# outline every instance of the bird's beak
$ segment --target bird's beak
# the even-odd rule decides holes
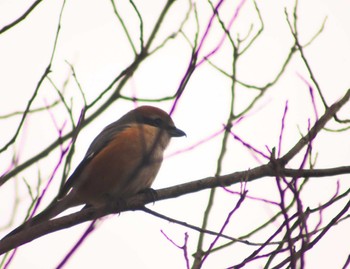
[[[186,133],[183,131],[175,127],[172,127],[168,129],[168,132],[171,137],[179,137],[186,136]]]

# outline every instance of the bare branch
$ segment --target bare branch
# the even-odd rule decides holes
[[[0,34],[4,33],[5,32],[15,26],[19,23],[23,21],[43,0],[37,0],[31,5],[25,13],[16,19],[16,20],[0,29]]]

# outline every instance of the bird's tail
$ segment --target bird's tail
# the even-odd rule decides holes
[[[66,206],[67,202],[66,199],[58,200],[56,197],[49,205],[49,206],[40,213],[32,218],[29,219],[19,226],[13,230],[2,239],[12,236],[28,228],[36,225],[44,221],[46,221],[56,216],[68,208]]]

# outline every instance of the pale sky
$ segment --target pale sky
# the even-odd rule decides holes
[[[63,14],[61,31],[50,77],[60,89],[70,72],[68,62],[74,66],[79,81],[89,103],[134,59],[133,52],[121,27],[113,12],[111,1],[76,1],[67,1]],[[105,217],[64,268],[186,268],[183,253],[166,239],[161,231],[178,244],[182,246],[185,232],[189,234],[188,249],[191,256],[196,248],[198,233],[181,226],[167,222],[141,212],[129,212],[119,215]],[[0,36],[0,115],[24,109],[50,59],[62,1],[43,1],[25,21]],[[304,51],[329,105],[344,95],[349,86],[350,54],[350,1],[300,0],[298,14],[298,28],[301,41],[306,44],[318,30],[327,16],[324,32]],[[270,89],[241,122],[234,126],[233,132],[267,155],[267,149],[277,146],[284,106],[288,100],[287,124],[282,149],[283,154],[300,139],[300,132],[306,134],[308,121],[316,122],[307,84],[302,79],[312,83],[299,56],[295,55],[281,80]],[[202,64],[194,73],[173,115],[176,125],[187,133],[187,138],[174,139],[166,152],[166,156],[189,147],[219,131],[225,122],[229,111],[231,80],[208,64]],[[289,51],[293,41],[285,18],[284,7],[291,13],[294,1],[257,1],[265,27],[261,36],[238,62],[237,71],[239,81],[259,86],[265,85],[275,77]],[[157,98],[174,94],[189,63],[191,50],[184,36],[179,35],[145,62],[122,91],[124,95],[145,98]],[[218,137],[189,151],[166,158],[154,184],[154,190],[214,175],[222,136]],[[87,227],[86,223],[38,239],[20,248],[9,268],[55,268],[78,239]],[[322,242],[306,254],[307,268],[341,268],[348,254],[349,222],[344,221],[329,232]],[[57,133],[49,112],[29,116],[15,150],[20,152],[20,164],[50,144]],[[149,205],[151,209],[176,219],[200,226],[208,197],[209,190]],[[319,152],[316,168],[323,168],[348,165],[350,142],[348,132],[338,134],[323,132],[315,141],[314,150]],[[238,238],[276,212],[276,207],[248,200],[233,217],[225,233]],[[120,100],[111,106],[79,135],[73,166],[78,165],[92,140],[102,128],[134,107],[133,103]],[[314,207],[330,198],[336,191],[336,180],[340,181],[340,192],[350,187],[348,174],[331,178],[311,179],[303,195],[304,207]],[[17,177],[21,202],[16,224],[23,219],[29,199],[23,178],[36,187],[39,169],[43,181],[48,179],[59,155],[55,152]],[[235,139],[229,139],[228,151],[223,163],[222,174],[253,168],[261,164]],[[239,262],[253,250],[249,247],[237,244],[209,257],[202,268],[226,268]],[[219,188],[208,229],[217,231],[238,199]],[[238,32],[243,39],[253,23],[253,33],[259,28],[259,21],[252,1],[246,0],[231,30],[235,40]],[[178,28],[188,9],[188,1],[181,0],[174,4],[155,41],[153,49]],[[144,34],[147,39],[165,1],[136,1],[144,23]],[[0,28],[18,18],[28,7],[27,1],[0,0]],[[116,5],[129,29],[136,48],[139,49],[139,21],[129,2],[121,1]],[[248,184],[249,195],[262,198],[277,199],[278,195],[273,178],[264,178]],[[0,188],[1,226],[12,211],[14,184],[14,179]],[[229,74],[232,68],[232,51],[227,40],[211,60]],[[43,84],[33,107],[42,107],[59,97],[47,79]],[[211,29],[199,57],[205,56],[217,46],[223,34],[216,22]],[[0,146],[4,144],[13,136],[20,117],[0,121]],[[84,102],[72,77],[65,94],[73,103],[76,121]],[[206,1],[196,1],[201,38],[211,15],[210,7]],[[238,114],[251,100],[255,91],[238,86],[235,107]],[[227,24],[233,15],[239,1],[225,1],[220,12]],[[55,120],[60,126],[69,119],[64,107],[52,109]],[[196,27],[193,11],[184,29],[186,35],[192,42]],[[13,148],[0,155],[0,174],[10,165]],[[57,191],[61,174],[58,174],[44,201],[43,209]],[[169,112],[173,101],[155,104]],[[325,109],[317,96],[316,100],[319,117]],[[265,264],[258,261],[243,268],[259,268]],[[349,104],[339,114],[349,118]],[[300,163],[301,156],[291,163],[290,167],[297,168]],[[335,212],[324,211],[325,223]],[[261,242],[267,238],[256,236],[254,240]],[[206,237],[206,248],[214,237]],[[233,186],[232,190],[239,191],[240,186]],[[335,123],[328,127],[340,128]]]

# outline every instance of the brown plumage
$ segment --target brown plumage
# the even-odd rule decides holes
[[[161,109],[150,106],[142,106],[131,111],[115,122],[107,126],[92,142],[84,158],[67,181],[58,195],[44,211],[21,225],[10,233],[6,237],[13,235],[26,228],[46,220],[53,218],[70,207],[79,205],[98,206],[112,200],[124,199],[150,187],[159,171],[163,158],[163,153],[170,141],[171,137],[185,136],[184,132],[176,128],[170,116]]]

